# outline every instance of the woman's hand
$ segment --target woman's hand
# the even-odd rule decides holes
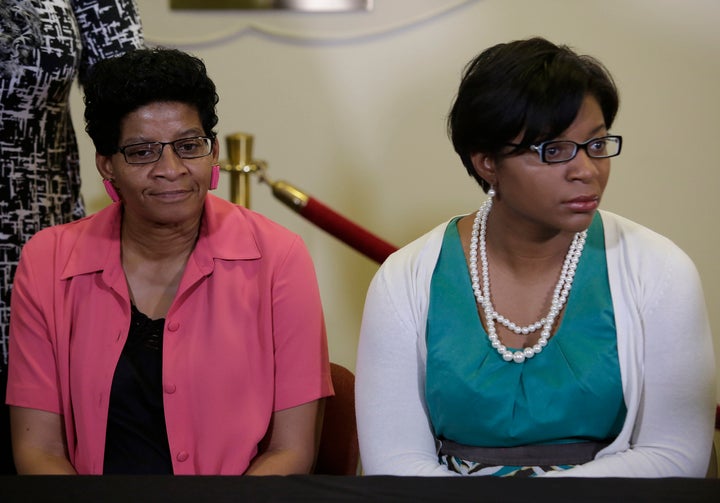
[[[313,467],[319,441],[320,428],[322,421],[323,400],[318,400],[273,413],[269,428],[258,455],[254,458],[245,474],[250,475],[275,475],[306,474],[310,473]]]
[[[18,474],[77,474],[69,460],[66,440],[64,433],[62,416],[51,412],[23,407],[10,406],[10,416],[14,462]]]

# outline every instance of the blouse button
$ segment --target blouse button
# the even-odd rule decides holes
[[[189,456],[188,452],[184,451],[180,451],[177,455],[176,458],[179,462],[183,462],[187,460]]]
[[[177,322],[171,322],[169,323],[168,323],[167,327],[169,331],[174,332],[178,330],[179,328],[179,323]]]
[[[164,388],[165,393],[170,394],[171,394],[175,393],[176,389],[176,385],[172,384],[166,384],[165,383]]]

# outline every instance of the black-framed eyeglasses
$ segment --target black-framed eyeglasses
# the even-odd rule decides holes
[[[580,149],[584,150],[589,157],[594,158],[606,158],[618,156],[620,154],[622,145],[622,137],[617,135],[609,135],[604,137],[594,138],[582,143],[578,143],[568,140],[551,140],[526,147],[538,153],[542,163],[560,163],[569,161],[575,158]],[[519,147],[523,146],[519,144],[508,143],[508,146]]]
[[[209,155],[212,151],[213,138],[204,136],[184,138],[169,142],[147,142],[128,145],[117,148],[123,155],[128,164],[146,164],[156,162],[161,158],[163,150],[166,145],[171,145],[176,155],[182,159],[193,159]]]

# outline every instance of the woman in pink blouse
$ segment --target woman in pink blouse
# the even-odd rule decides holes
[[[114,204],[87,218],[41,231],[25,246],[15,278],[12,305],[8,390],[15,461],[19,473],[65,473],[284,474],[309,472],[314,462],[317,420],[322,398],[332,394],[324,322],[313,264],[301,238],[261,215],[206,193],[217,186],[219,148],[215,133],[217,93],[202,61],[175,49],[142,49],[96,64],[85,86],[86,128],[96,147],[96,164]]]

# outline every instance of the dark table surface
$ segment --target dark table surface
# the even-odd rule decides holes
[[[125,503],[156,502],[234,502],[239,501],[262,502],[358,502],[362,501],[423,502],[482,502],[491,501],[514,502],[544,501],[563,502],[720,502],[720,479],[632,479],[620,478],[586,479],[571,478],[555,479],[505,479],[489,477],[444,478],[371,476],[366,477],[308,476],[265,477],[211,476],[15,476],[0,476],[0,502],[121,502]]]

